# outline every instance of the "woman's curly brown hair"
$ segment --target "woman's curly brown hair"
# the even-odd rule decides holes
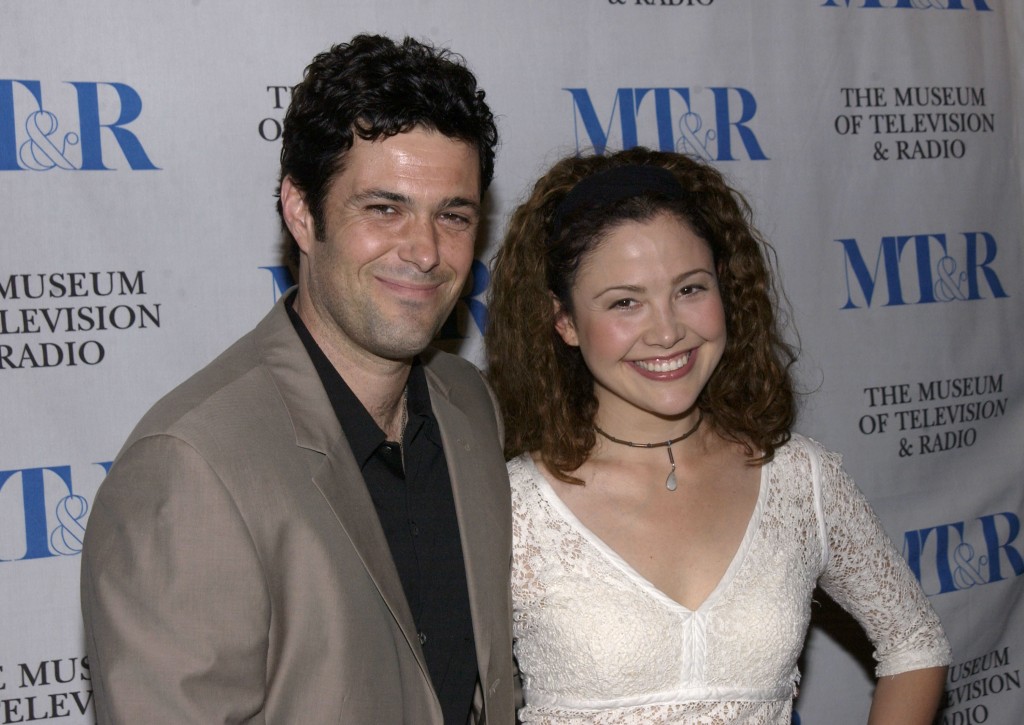
[[[563,481],[579,482],[569,474],[583,464],[595,444],[594,419],[597,409],[592,377],[577,347],[568,346],[556,332],[553,297],[572,315],[571,290],[582,259],[615,227],[627,221],[647,221],[664,212],[678,217],[711,246],[726,316],[727,343],[721,360],[696,402],[706,420],[721,436],[744,445],[752,465],[769,461],[777,448],[789,440],[796,408],[790,369],[797,355],[783,338],[778,317],[779,299],[772,273],[773,251],[752,226],[750,206],[713,167],[684,155],[636,148],[604,156],[570,157],[560,160],[535,184],[531,196],[513,212],[503,245],[494,259],[489,295],[489,321],[485,335],[489,378],[501,405],[506,430],[505,455],[510,458],[525,451],[536,452],[547,467]],[[571,216],[558,238],[551,240],[551,220],[563,197],[582,179],[619,165],[650,165],[670,170],[682,186],[684,201],[672,200],[652,192]]]

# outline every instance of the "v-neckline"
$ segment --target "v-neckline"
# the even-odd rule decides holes
[[[759,527],[766,498],[769,462],[761,467],[757,499],[740,542],[729,564],[714,588],[696,608],[691,609],[667,594],[643,575],[594,532],[586,526],[557,494],[548,478],[539,468],[529,453],[524,453],[523,458],[532,471],[541,495],[578,534],[587,541],[604,557],[637,583],[643,589],[670,607],[690,614],[703,612],[711,608],[729,586],[746,557]]]

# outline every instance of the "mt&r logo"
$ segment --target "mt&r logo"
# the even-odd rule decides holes
[[[858,309],[879,303],[883,306],[897,306],[943,302],[957,302],[1008,297],[995,268],[998,245],[994,235],[981,231],[948,235],[943,233],[883,236],[877,248],[873,265],[869,267],[870,252],[866,256],[857,238],[835,239],[842,247],[845,264],[846,301],[840,309]]]
[[[905,532],[903,546],[903,556],[928,597],[990,584],[1024,575],[1024,557],[1016,544],[1021,531],[1020,517],[1012,511],[1004,511],[965,521],[957,521]]]
[[[0,563],[50,557],[75,555],[81,552],[89,504],[85,497],[76,493],[70,465],[54,466],[0,471]],[[109,470],[112,462],[101,462],[82,472],[83,477],[88,478],[86,471],[98,477],[93,491]]]
[[[0,171],[34,170],[41,171],[60,169],[69,171],[112,170],[112,150],[116,147],[132,170],[156,170],[137,135],[127,127],[140,117],[142,110],[142,100],[137,91],[124,83],[92,82],[69,82],[60,88],[65,91],[69,85],[74,91],[72,111],[67,111],[62,119],[45,104],[41,81],[0,79]],[[67,117],[73,115],[77,121],[77,128],[66,123]]]
[[[963,10],[992,11],[986,0],[826,0],[821,7],[843,7],[861,9],[910,9]]]
[[[767,159],[752,126],[757,110],[757,102],[752,92],[745,88],[727,87],[690,88],[686,87],[644,87],[640,88],[618,88],[600,113],[587,88],[565,88],[572,98],[577,152],[590,148],[602,155],[608,147],[627,149],[642,145],[664,151],[677,151],[700,157],[708,161],[727,161],[745,159],[756,161]]]

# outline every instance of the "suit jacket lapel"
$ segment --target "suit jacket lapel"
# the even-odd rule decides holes
[[[289,295],[285,294],[274,308],[255,329],[262,362],[266,365],[290,414],[298,446],[307,450],[312,482],[326,500],[391,612],[412,649],[428,683],[430,678],[411,612],[384,533],[364,480],[314,367],[287,315],[284,305]]]
[[[484,485],[486,473],[480,466],[480,454],[475,450],[479,436],[479,430],[460,408],[452,404],[448,396],[448,386],[427,366],[427,378],[431,393],[431,403],[438,422],[448,465],[461,539],[481,682],[486,682],[492,639],[502,628],[494,629],[493,618],[505,611],[504,600],[495,599],[508,585],[508,560],[502,563],[501,548],[495,542],[501,540],[500,533],[509,527],[494,499],[494,488]]]

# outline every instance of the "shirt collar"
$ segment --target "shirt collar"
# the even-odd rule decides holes
[[[386,439],[385,435],[314,339],[305,324],[289,302],[285,304],[289,318],[312,361],[358,465],[362,467]],[[407,401],[408,417],[404,442],[410,441],[422,430],[432,442],[440,446],[440,438],[433,415],[425,373],[421,360],[418,356],[413,359],[407,384]]]

